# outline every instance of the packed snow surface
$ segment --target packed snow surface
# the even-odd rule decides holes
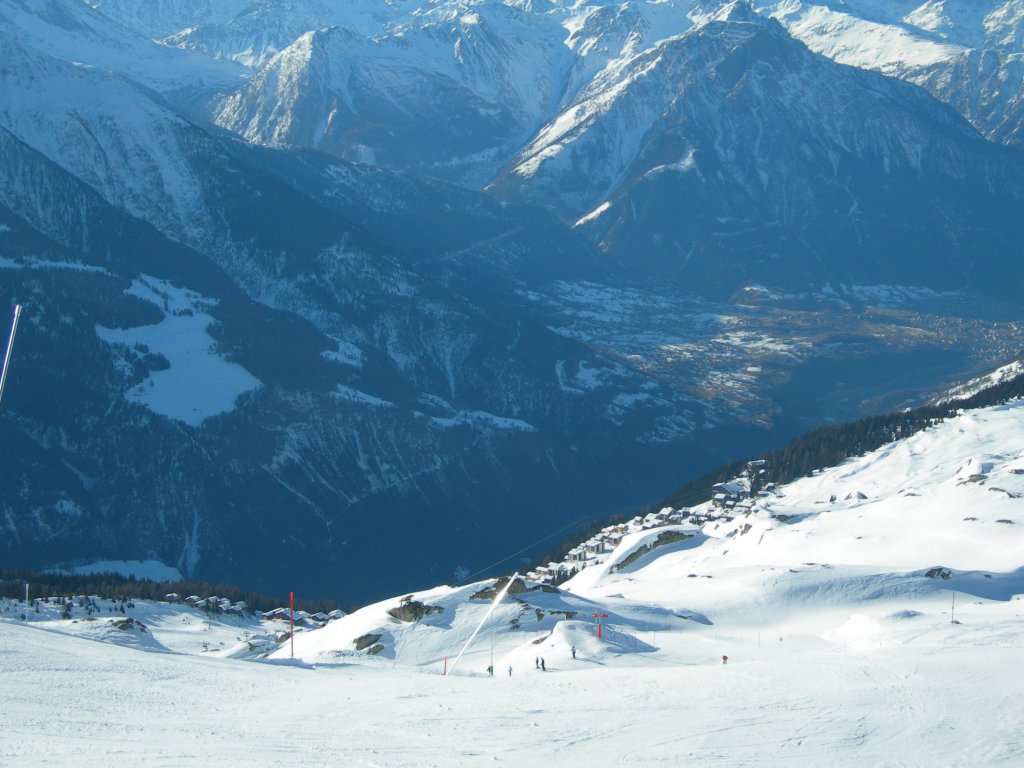
[[[58,619],[49,605],[38,615],[14,600],[0,601],[0,675],[5,682],[0,764],[102,765],[129,755],[138,765],[276,765],[300,759],[359,766],[565,765],[888,766],[925,765],[1020,766],[1024,761],[1019,698],[1024,679],[1024,402],[1015,402],[951,418],[907,439],[777,489],[743,509],[716,518],[711,505],[695,508],[692,522],[627,533],[601,563],[587,568],[557,589],[520,581],[495,608],[496,582],[437,587],[383,601],[287,639],[287,622],[237,616],[209,617],[187,606],[140,602],[125,610],[141,627],[100,605],[95,615]]]

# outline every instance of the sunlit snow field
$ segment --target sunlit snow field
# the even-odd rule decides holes
[[[1024,444],[1024,402],[963,414],[872,453],[783,487],[734,520],[674,527],[692,536],[631,560],[625,558],[668,528],[629,533],[603,564],[587,568],[557,591],[525,587],[493,607],[491,581],[457,587],[442,586],[383,601],[286,640],[286,624],[250,617],[208,618],[190,607],[139,601],[125,611],[147,629],[114,627],[125,618],[101,602],[99,613],[61,620],[49,604],[38,614],[16,601],[0,601],[0,765],[212,765],[277,766],[290,761],[349,766],[591,765],[788,766],[1024,766]],[[431,609],[413,622],[389,614],[404,603]],[[594,613],[606,613],[598,639]]]
[[[329,765],[392,766],[466,766],[483,764],[714,765],[1019,765],[1024,755],[1020,695],[1024,681],[1024,603],[1018,602],[964,606],[960,625],[951,625],[938,602],[914,605],[929,612],[921,618],[858,621],[835,639],[788,635],[789,627],[747,631],[697,637],[682,631],[646,635],[659,649],[647,654],[594,653],[594,641],[578,637],[578,658],[573,662],[563,642],[541,646],[549,670],[540,672],[520,653],[510,678],[503,660],[494,678],[483,676],[478,652],[458,675],[441,676],[440,668],[412,669],[397,665],[296,667],[190,655],[148,653],[5,622],[0,624],[0,660],[4,705],[0,713],[0,761],[5,765],[109,765],[120,758],[138,765],[224,765],[275,766],[295,759]],[[816,624],[808,615],[803,630]]]

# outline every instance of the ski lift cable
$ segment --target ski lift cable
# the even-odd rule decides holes
[[[473,580],[477,577],[514,558],[526,552],[540,544],[588,520],[587,516],[575,520],[543,537],[500,559],[474,572],[455,582],[455,586],[464,584]]]
[[[479,576],[553,538],[575,527],[593,520],[589,515],[574,520],[514,552],[474,572],[455,582],[452,586],[459,586],[470,582]],[[629,506],[607,513],[608,517],[638,509],[637,505]]]

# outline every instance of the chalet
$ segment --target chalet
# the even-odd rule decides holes
[[[682,522],[691,517],[692,511],[688,508],[680,508],[682,509],[670,511],[667,518],[667,522]]]
[[[606,552],[606,544],[603,537],[594,537],[586,542],[584,546],[587,553],[596,554],[600,554]]]
[[[749,483],[743,481],[743,478],[731,481],[725,482],[715,484],[711,489],[717,494],[723,494],[728,498],[734,501],[744,497],[749,494]]]
[[[712,505],[721,508],[731,508],[739,501],[750,497],[750,484],[748,479],[741,477],[731,481],[718,483],[712,486],[713,497],[712,498]]]

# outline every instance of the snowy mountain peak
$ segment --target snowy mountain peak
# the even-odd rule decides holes
[[[873,70],[920,85],[944,102],[952,105],[985,135],[999,142],[1019,143],[1024,121],[1024,101],[1021,97],[1024,72],[1019,61],[1024,39],[1024,6],[1019,0],[975,2],[878,3],[874,2],[808,3],[786,1],[766,5],[760,11],[779,19],[788,31],[815,51],[842,63]]]
[[[744,23],[763,25],[765,17],[756,12],[748,0],[731,0],[707,18],[708,22],[717,21],[721,22]]]
[[[0,11],[0,30],[17,37],[27,45],[55,58],[114,72],[162,92],[179,89],[186,83],[202,91],[209,88],[236,88],[242,76],[242,69],[230,63],[159,45],[138,32],[108,17],[79,0],[35,0],[31,3],[9,0]]]
[[[137,30],[153,40],[159,40],[199,25],[225,23],[249,6],[249,0],[87,0],[88,5],[125,26]]]

